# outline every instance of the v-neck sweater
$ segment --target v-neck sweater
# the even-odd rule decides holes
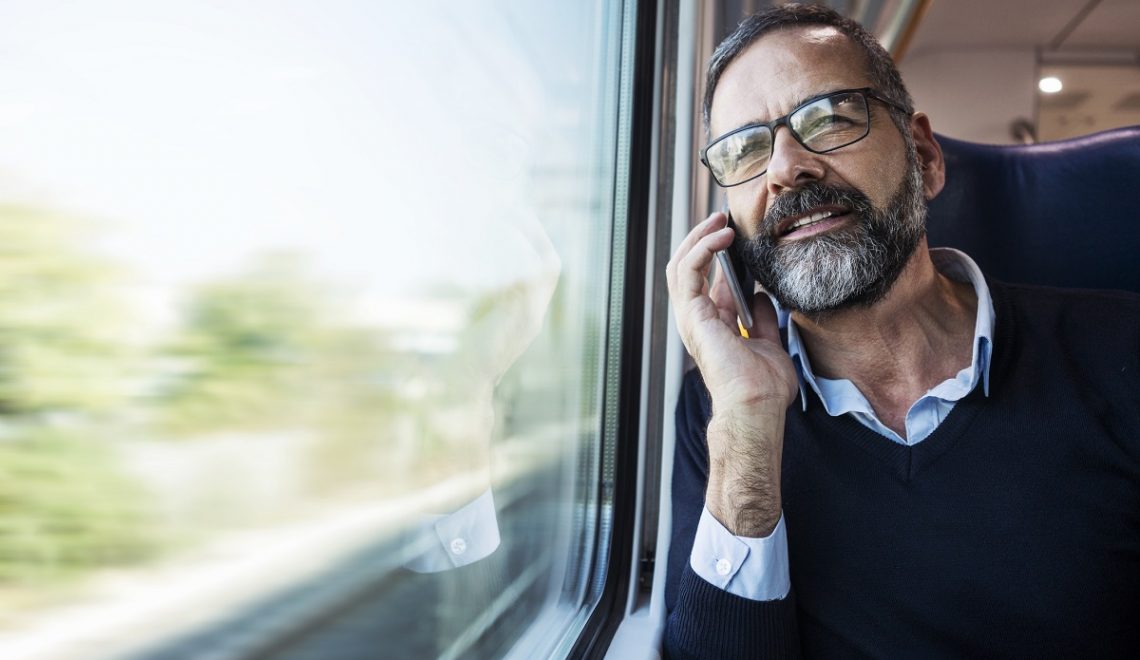
[[[930,436],[912,447],[894,443],[847,416],[830,417],[817,400],[805,410],[794,403],[787,414],[782,471],[783,510],[787,530],[792,592],[782,601],[752,601],[718,589],[692,572],[688,559],[707,484],[706,429],[711,411],[709,396],[697,372],[688,373],[677,412],[678,432],[672,489],[674,529],[667,582],[666,651],[670,657],[980,657],[1126,657],[1140,655],[1140,629],[1133,612],[1140,607],[1140,296],[1118,292],[1068,290],[990,283],[997,313],[989,398],[976,390],[960,401]]]

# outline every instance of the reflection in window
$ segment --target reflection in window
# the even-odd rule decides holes
[[[267,653],[279,657],[417,657],[504,654],[525,638],[525,652],[546,653],[561,641],[586,598],[595,533],[591,510],[600,441],[617,111],[616,56],[622,9],[609,3],[494,3],[250,2],[237,5],[121,0],[94,4],[8,3],[0,30],[5,58],[0,80],[0,657],[34,657]]]

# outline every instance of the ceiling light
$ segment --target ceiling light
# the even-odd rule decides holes
[[[1041,92],[1049,94],[1060,92],[1063,87],[1061,80],[1054,76],[1048,76],[1040,79],[1038,86]]]

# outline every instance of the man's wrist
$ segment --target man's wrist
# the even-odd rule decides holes
[[[775,494],[758,497],[753,496],[746,498],[738,496],[740,491],[736,489],[719,489],[718,493],[713,493],[713,485],[710,479],[710,487],[705,503],[711,515],[736,537],[761,538],[769,536],[775,528],[781,516],[781,505],[779,495]]]

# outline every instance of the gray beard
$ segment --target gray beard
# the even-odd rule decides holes
[[[925,234],[926,203],[923,194],[923,182],[916,155],[912,153],[907,175],[885,208],[878,209],[859,191],[813,184],[781,195],[767,215],[760,231],[751,239],[737,238],[737,249],[754,276],[785,309],[815,316],[855,306],[871,306],[886,296]],[[819,236],[778,244],[771,234],[771,228],[782,218],[802,213],[815,206],[837,202],[849,208],[855,220],[854,224]]]

